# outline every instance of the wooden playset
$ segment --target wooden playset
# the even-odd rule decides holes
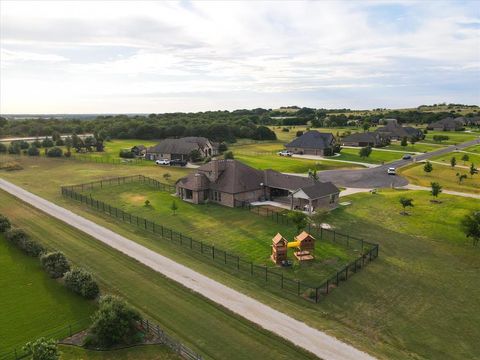
[[[295,256],[299,261],[306,261],[314,259],[313,252],[315,248],[315,238],[306,232],[304,231],[295,237],[293,242],[288,242],[279,232],[272,240],[272,253],[271,258],[273,262],[279,265],[284,261],[287,261],[288,248],[293,248],[297,250],[293,252]]]

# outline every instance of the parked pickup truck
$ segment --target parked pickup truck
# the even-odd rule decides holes
[[[283,150],[283,151],[278,152],[278,155],[288,157],[290,157],[294,154],[292,152],[287,150]]]
[[[155,163],[158,165],[168,165],[170,164],[170,160],[166,159],[158,159],[160,160],[156,160]]]

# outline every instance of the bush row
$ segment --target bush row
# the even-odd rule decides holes
[[[41,245],[30,238],[26,232],[21,229],[12,228],[11,224],[8,218],[0,214],[0,233],[4,233],[6,240],[30,256],[39,257],[41,265],[50,277],[56,279],[63,278],[65,286],[72,291],[88,299],[94,299],[99,295],[100,291],[98,285],[90,273],[83,269],[79,268],[71,268],[69,261],[63,253],[58,251],[48,251]]]

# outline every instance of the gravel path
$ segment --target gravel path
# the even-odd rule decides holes
[[[82,231],[173,280],[217,303],[237,314],[283,338],[294,342],[297,346],[301,347],[326,360],[354,360],[373,359],[371,356],[352,347],[327,334],[309,326],[252,298],[247,296],[167,258],[120,235],[110,230],[29,192],[5,180],[0,179],[0,188],[54,217]],[[302,306],[302,300],[298,299],[298,306]]]

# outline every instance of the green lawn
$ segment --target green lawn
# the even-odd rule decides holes
[[[140,310],[144,315],[162,326],[169,334],[203,355],[205,359],[243,359],[247,358],[278,359],[313,359],[314,357],[297,348],[293,345],[255,326],[249,322],[218,306],[189,290],[165,278],[159,274],[83,233],[27,205],[4,192],[0,190],[0,212],[10,217],[14,223],[30,232],[35,239],[46,245],[63,251],[74,263],[91,271],[99,282],[103,291],[118,294]],[[55,321],[65,322],[60,318],[52,317],[53,312],[64,308],[68,309],[70,305],[61,304],[55,309],[49,309],[48,318],[43,319],[45,324]],[[38,298],[32,298],[28,301],[38,303]]]
[[[86,360],[180,360],[183,358],[174,353],[165,346],[159,345],[153,345],[137,346],[124,349],[109,351],[100,351],[88,350],[73,346],[61,345],[59,347],[61,354],[60,360],[79,360],[77,359]]]
[[[0,235],[0,317],[1,321],[0,332],[0,355],[5,352],[11,351],[15,348],[19,349],[27,342],[43,335],[65,329],[65,336],[68,331],[65,327],[78,322],[88,325],[90,316],[95,308],[94,303],[87,301],[83,298],[69,291],[58,282],[48,277],[41,267],[38,258],[29,257],[16,248],[8,244],[4,238]],[[2,198],[2,207],[8,206]],[[18,212],[14,207],[9,212]],[[0,209],[0,213],[4,213],[4,209]]]
[[[463,149],[465,151],[471,152],[475,153],[480,154],[480,145],[476,145]]]
[[[466,166],[470,166],[472,162],[473,163],[478,167],[480,166],[480,153],[467,153],[459,151],[455,151],[450,153],[432,158],[431,160],[443,162],[448,165],[450,166],[450,162],[452,157],[456,157],[456,163],[457,165]],[[469,156],[469,160],[464,162],[462,158],[465,154]],[[461,170],[464,171],[468,171],[466,170]]]
[[[424,152],[422,153],[438,150],[448,145],[427,144],[428,143],[416,143],[412,146],[409,142],[408,145],[404,147],[400,145],[400,142],[394,142],[384,148],[385,149],[401,151],[408,153],[409,152]]]
[[[441,135],[448,136],[449,140],[444,141],[440,144],[447,145],[453,145],[472,140],[479,137],[479,134],[460,131],[457,132],[453,131],[428,131],[425,138],[422,142],[430,143],[434,143],[433,138],[434,135]]]
[[[439,182],[442,187],[449,190],[463,192],[470,192],[480,194],[480,177],[478,174],[473,176],[473,179],[469,174],[468,169],[458,168],[460,167],[453,168],[447,166],[436,164],[432,164],[433,170],[430,174],[426,174],[423,170],[425,164],[419,164],[415,165],[412,165],[399,169],[401,175],[409,180],[412,184],[430,187],[430,182]],[[458,181],[457,173],[466,174],[469,176],[460,184]],[[457,161],[458,164],[464,164],[460,161]]]
[[[380,164],[383,162],[388,163],[402,158],[403,154],[396,152],[383,151],[375,149],[372,149],[372,152],[368,158],[363,158],[359,156],[359,148],[343,148],[340,153],[340,156],[333,157],[334,159],[351,161],[368,163],[375,164]]]
[[[270,259],[272,239],[279,231],[288,241],[292,241],[297,232],[293,224],[278,224],[270,219],[239,208],[230,208],[215,204],[209,204],[197,205],[185,202],[173,197],[170,193],[160,191],[146,184],[133,183],[91,189],[86,190],[85,194],[128,212],[181,232],[185,235],[227,251],[242,258],[262,265],[275,266]],[[292,249],[289,253],[289,257],[295,264],[290,268],[280,268],[290,277],[305,281],[313,285],[320,284],[338,270],[358,256],[358,252],[324,241],[316,241],[315,260],[301,265],[296,261]],[[173,201],[177,203],[178,209],[174,215],[170,207]],[[148,198],[150,206],[143,205]]]
[[[480,254],[465,237],[458,225],[462,216],[480,206],[478,200],[440,194],[441,204],[432,204],[427,191],[381,191],[378,195],[358,194],[345,198],[353,204],[334,211],[325,221],[335,226],[339,231],[352,234],[380,244],[380,257],[343,284],[317,305],[294,297],[287,297],[265,289],[256,283],[228,274],[212,264],[201,262],[166,242],[151,243],[151,235],[110,218],[100,217],[97,212],[61,197],[57,185],[68,183],[73,184],[107,176],[126,175],[133,167],[64,162],[40,162],[36,167],[26,164],[25,170],[16,172],[0,172],[0,176],[159,252],[200,272],[277,308],[292,316],[369,352],[380,359],[474,359],[480,352],[479,306],[480,290],[478,286]],[[302,358],[303,355],[289,345],[277,345],[279,340],[251,328],[251,324],[230,316],[209,303],[201,301],[195,296],[136,263],[70,228],[6,199],[11,199],[5,195],[0,198],[0,212],[17,213],[24,226],[48,235],[43,238],[95,273],[103,285],[125,297],[148,316],[164,326],[171,333],[209,358]],[[413,197],[415,206],[408,216],[400,216],[399,197],[403,195]],[[161,168],[142,168],[143,173],[153,176],[161,180]],[[26,223],[24,219],[35,216]]]

